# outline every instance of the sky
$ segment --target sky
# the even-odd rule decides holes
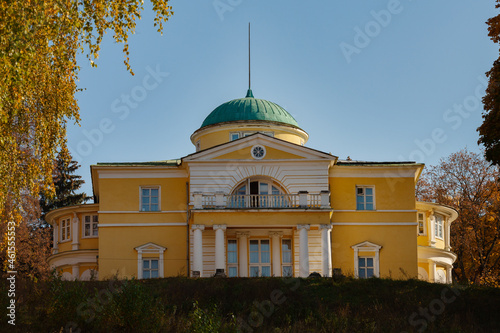
[[[486,20],[498,13],[493,1],[442,1],[420,0],[331,1],[195,0],[186,1],[172,0],[174,14],[164,26],[163,36],[156,32],[150,3],[146,0],[143,16],[130,40],[130,57],[135,76],[129,74],[123,62],[122,45],[114,43],[109,34],[103,42],[97,68],[92,68],[84,55],[79,57],[80,72],[78,86],[83,90],[77,94],[81,118],[80,125],[68,122],[68,145],[73,156],[82,167],[77,171],[86,182],[82,188],[87,194],[92,195],[90,165],[103,162],[153,161],[180,158],[194,152],[190,137],[212,110],[224,102],[245,96],[248,85],[248,23],[251,22],[251,66],[252,88],[255,97],[271,101],[285,108],[310,136],[306,146],[330,153],[342,159],[373,161],[414,161],[434,166],[443,158],[464,148],[479,153],[477,128],[482,122],[482,98],[487,83],[485,74],[498,56],[498,46],[488,39]]]

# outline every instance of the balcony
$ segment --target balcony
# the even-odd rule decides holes
[[[306,191],[301,191],[296,194],[247,194],[243,195],[235,194],[225,194],[221,192],[209,193],[193,192],[194,203],[194,209],[331,209],[330,204],[330,191],[322,191],[317,194],[310,194]]]

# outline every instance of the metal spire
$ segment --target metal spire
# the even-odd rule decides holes
[[[249,21],[248,30],[248,61],[249,79],[249,85],[246,97],[254,97],[251,88],[251,46],[250,40],[251,42],[250,36],[251,38],[250,31],[250,23]]]

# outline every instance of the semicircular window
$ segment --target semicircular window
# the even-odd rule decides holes
[[[290,195],[286,194],[284,190],[277,184],[270,179],[256,178],[250,178],[239,184],[233,192],[228,203],[229,208],[290,208],[291,204]]]

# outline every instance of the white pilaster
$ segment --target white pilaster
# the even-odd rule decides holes
[[[239,253],[238,261],[239,271],[239,277],[248,277],[248,257],[247,248],[249,232],[237,232],[236,235],[238,239]]]
[[[332,272],[332,268],[331,245],[331,234],[332,224],[323,224],[320,225],[322,244],[322,267],[323,273],[322,271],[324,277],[330,277]]]
[[[143,263],[142,254],[142,250],[138,250],[138,271],[137,269],[138,275],[138,279],[142,279],[143,277]]]
[[[78,280],[80,276],[79,267],[79,265],[77,264],[73,265],[72,266],[72,278]]]
[[[280,256],[281,250],[280,252],[281,246],[281,240],[283,233],[281,232],[270,232],[271,239],[272,243],[272,266],[273,272],[272,274],[276,277],[280,277],[282,276],[281,267],[281,254]]]
[[[430,226],[429,231],[430,229],[430,235],[428,235],[429,239],[429,246],[434,247],[435,247],[436,242],[435,235],[435,223],[436,217],[435,219],[434,211],[432,211],[432,215],[430,217]]]
[[[309,277],[309,263],[308,240],[308,230],[310,229],[310,225],[297,225],[297,230],[299,230],[299,277]]]
[[[79,248],[79,220],[76,213],[72,213],[74,214],[74,217],[72,221],[72,245],[72,250],[78,250]]]
[[[56,220],[52,221],[53,229],[53,248],[52,252],[53,254],[57,254],[58,252],[58,226]]]
[[[445,250],[449,251],[451,250],[450,241],[450,235],[451,237],[450,228],[449,218],[446,218],[444,222],[445,224],[444,228],[445,246]]]
[[[226,265],[225,254],[225,247],[224,245],[226,225],[213,225],[213,230],[215,230],[215,265],[216,273],[224,273]]]
[[[199,278],[203,276],[203,249],[202,232],[205,228],[205,225],[192,225],[193,233],[193,275],[199,274]]]

